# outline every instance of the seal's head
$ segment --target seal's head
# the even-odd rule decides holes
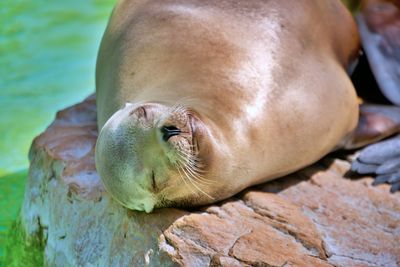
[[[123,205],[131,209],[150,212],[155,208],[171,206],[186,206],[185,202],[191,205],[202,204],[212,202],[213,182],[206,177],[212,152],[209,140],[208,130],[195,112],[180,106],[170,107],[157,103],[147,103],[145,104],[127,104],[113,115],[102,128],[96,146],[96,167],[107,191],[118,201]]]

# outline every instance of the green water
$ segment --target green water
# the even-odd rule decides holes
[[[25,0],[0,0],[0,7],[0,266],[6,240],[6,233],[17,216],[23,197],[28,165],[27,155],[32,139],[41,132],[53,119],[56,111],[81,100],[94,91],[94,72],[96,55],[101,36],[115,0],[69,0],[65,1]]]

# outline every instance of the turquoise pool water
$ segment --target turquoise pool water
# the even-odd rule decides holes
[[[32,139],[42,131],[53,119],[56,111],[81,100],[94,91],[94,74],[97,49],[109,15],[116,0],[69,0],[65,1],[25,0],[1,0],[0,5],[0,265],[4,250],[6,233],[16,216],[22,201],[28,166],[27,155]]]

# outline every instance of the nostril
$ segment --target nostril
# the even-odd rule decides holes
[[[161,131],[163,135],[163,140],[166,141],[167,141],[173,136],[179,135],[181,132],[182,131],[178,128],[174,126],[163,126],[161,129]]]

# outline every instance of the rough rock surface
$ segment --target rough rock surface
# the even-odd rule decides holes
[[[172,209],[157,210],[151,214],[129,211],[113,201],[103,188],[94,167],[94,148],[97,135],[94,97],[83,102],[59,112],[55,120],[46,131],[34,140],[30,154],[30,177],[21,214],[21,224],[27,236],[42,239],[45,245],[44,259],[46,266],[238,266],[400,266],[400,194],[389,194],[388,186],[373,187],[369,177],[356,180],[342,178],[351,165],[346,161],[328,157],[316,164],[289,176],[248,190],[224,202],[191,211]]]

